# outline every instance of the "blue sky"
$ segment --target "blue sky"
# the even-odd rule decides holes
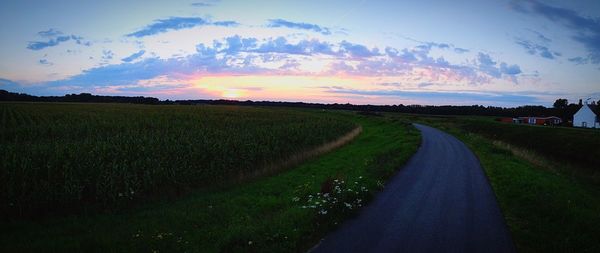
[[[477,104],[507,106],[530,104],[550,105],[557,98],[600,100],[600,1],[371,1],[357,0],[335,1],[244,1],[225,0],[187,1],[5,1],[0,2],[0,89],[42,95],[88,92],[107,95],[140,95],[171,99],[218,98],[371,104]]]

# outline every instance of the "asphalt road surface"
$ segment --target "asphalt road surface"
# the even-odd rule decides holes
[[[515,248],[491,187],[478,160],[465,144],[450,135],[431,127],[415,124],[422,134],[422,144],[418,151],[396,175],[390,180],[386,186],[367,207],[363,208],[357,217],[344,223],[315,247],[311,252],[516,252]]]

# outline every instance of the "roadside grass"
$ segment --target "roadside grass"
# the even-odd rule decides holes
[[[351,113],[335,112],[336,117],[354,122],[363,127],[363,132],[350,143],[332,152],[310,160],[298,166],[269,177],[258,178],[242,184],[198,190],[182,198],[170,201],[165,200],[123,211],[112,213],[73,216],[34,221],[17,220],[2,224],[0,235],[0,252],[11,252],[157,252],[303,252],[315,245],[323,236],[343,220],[354,214],[360,205],[359,198],[366,202],[384,183],[386,178],[399,168],[417,150],[420,140],[420,133],[404,120],[392,120],[380,117],[361,116]],[[325,196],[327,194],[335,204],[315,202],[314,196]],[[344,191],[337,194],[335,185],[341,185]]]
[[[452,134],[467,144],[478,157],[490,181],[519,252],[600,252],[600,187],[589,180],[581,178],[584,174],[566,174],[561,172],[574,168],[570,165],[555,164],[551,170],[545,166],[554,162],[537,153],[534,158],[539,162],[534,163],[514,154],[514,150],[504,145],[499,145],[492,140],[465,130],[460,118],[437,119],[422,117],[412,117],[412,119],[441,129]]]

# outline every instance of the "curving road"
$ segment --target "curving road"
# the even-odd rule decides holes
[[[422,125],[414,124],[422,132],[422,144],[418,151],[407,163],[388,183],[382,192],[378,194],[371,204],[363,209],[356,218],[346,222],[312,249],[312,252],[516,252],[515,248],[492,190],[477,158],[464,144],[452,136],[434,128]]]

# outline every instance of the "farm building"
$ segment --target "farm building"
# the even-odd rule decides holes
[[[600,120],[596,113],[593,109],[597,109],[597,106],[591,106],[587,104],[585,104],[574,114],[573,119],[573,126],[575,127],[592,128],[600,128]]]
[[[495,119],[498,121],[508,123],[522,124],[541,125],[558,125],[562,123],[562,119],[558,117],[554,116],[549,116],[551,117],[529,117],[507,118],[501,118]]]

